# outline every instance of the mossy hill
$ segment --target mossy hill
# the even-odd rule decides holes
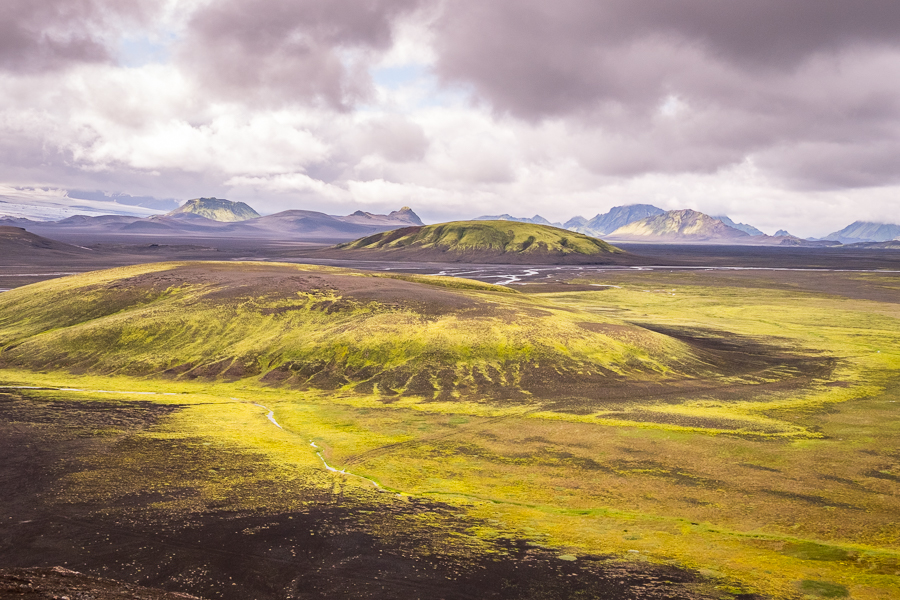
[[[638,383],[667,389],[692,376],[709,373],[709,357],[698,357],[691,346],[672,337],[589,312],[554,306],[534,297],[475,281],[439,277],[390,275],[316,266],[264,263],[201,262],[148,264],[75,275],[23,287],[0,294],[0,367],[61,370],[78,373],[231,381],[247,379],[269,385],[381,395],[406,395],[449,400],[462,397],[532,401],[542,398],[577,402],[622,397]]]
[[[195,214],[215,221],[226,222],[239,222],[261,217],[256,211],[244,202],[237,202],[211,197],[213,198],[200,198],[188,200],[184,205],[170,212],[168,216],[183,214]]]
[[[345,252],[395,259],[489,262],[576,263],[609,262],[612,256],[625,254],[622,250],[596,238],[546,225],[500,220],[496,221],[459,221],[433,225],[403,228],[373,235],[334,247]]]

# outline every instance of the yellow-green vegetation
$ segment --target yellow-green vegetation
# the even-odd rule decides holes
[[[237,202],[214,198],[201,198],[189,200],[182,206],[172,211],[167,215],[188,214],[195,214],[213,220],[223,222],[238,222],[261,217],[255,210],[244,202]]]
[[[370,236],[338,246],[343,249],[354,250],[408,250],[415,249],[460,252],[485,251],[503,253],[532,254],[547,253],[564,255],[584,255],[589,256],[618,253],[623,251],[596,238],[550,226],[509,221],[458,221],[440,224],[400,229]]]
[[[721,583],[722,594],[763,593],[778,597],[886,599],[900,597],[900,307],[897,274],[612,272],[579,282],[598,291],[509,293],[484,284],[424,278],[395,279],[334,269],[281,265],[164,264],[120,269],[50,281],[0,295],[1,382],[12,385],[78,388],[70,396],[98,400],[119,389],[116,397],[188,405],[142,435],[151,440],[200,439],[223,452],[259,456],[272,464],[271,476],[296,477],[320,487],[335,479],[386,502],[409,495],[452,503],[477,524],[469,533],[486,539],[512,533],[576,559],[582,553],[616,553],[695,568]],[[109,488],[121,463],[99,456],[96,467],[70,483],[80,497],[178,487],[162,473],[140,471]],[[190,481],[202,494],[168,501],[171,510],[193,510],[204,501],[264,509],[269,499],[238,494],[247,475],[225,471]],[[401,365],[434,373],[440,364],[455,364],[452,384],[436,375],[428,393],[416,393],[408,381],[392,386],[351,375],[369,363],[389,372]],[[340,366],[345,380],[306,378],[273,376],[283,364],[305,365],[314,359]],[[328,464],[378,482],[389,494],[363,480],[325,472],[310,442],[314,440]],[[519,365],[491,385],[475,381],[503,363]],[[253,357],[266,368],[228,371],[238,357]],[[282,430],[266,418],[269,409]]]
[[[385,276],[332,268],[256,263],[191,263],[130,267],[54,280],[8,292],[0,298],[0,363],[10,366],[110,374],[146,375],[175,378],[242,379],[250,377],[270,385],[451,400],[463,397],[506,397],[524,400],[549,394],[556,378],[566,377],[568,386],[624,385],[631,381],[661,382],[690,373],[713,372],[684,342],[609,318],[553,305],[496,286],[448,278]]]

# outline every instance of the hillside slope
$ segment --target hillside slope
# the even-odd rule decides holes
[[[625,254],[620,250],[601,240],[549,226],[511,221],[458,221],[428,226],[404,228],[373,235],[337,246],[334,250],[346,256],[356,255],[396,260],[436,260],[448,262],[529,262],[537,264],[575,263],[607,263],[615,256]]]
[[[689,373],[708,373],[709,358],[698,359],[689,345],[668,336],[594,314],[556,306],[507,289],[469,280],[420,276],[398,276],[333,268],[269,263],[202,262],[149,264],[88,273],[39,283],[0,294],[0,367],[64,370],[85,373],[216,380],[252,379],[269,385],[383,395],[401,394],[450,399],[474,395],[480,398],[601,397],[639,382],[669,386]]]
[[[33,234],[19,227],[0,226],[0,265],[19,264],[26,262],[30,264],[51,265],[63,258],[77,258],[89,256],[93,254],[90,250]]]

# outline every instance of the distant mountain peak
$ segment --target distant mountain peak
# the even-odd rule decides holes
[[[400,210],[390,212],[388,216],[399,220],[404,220],[415,225],[424,225],[424,224],[416,213],[408,206],[403,206]]]
[[[235,202],[225,199],[220,199],[213,197],[199,198],[189,200],[180,207],[168,213],[167,217],[182,214],[195,214],[211,220],[223,222],[239,222],[261,217],[258,212],[243,202]]]
[[[562,224],[550,222],[550,221],[538,214],[536,214],[532,217],[515,217],[506,213],[499,215],[484,215],[477,217],[471,220],[478,221],[497,221],[495,220],[545,225],[562,228]]]
[[[723,215],[718,216],[713,216],[712,218],[716,219],[728,226],[745,232],[752,236],[761,236],[766,235],[761,230],[751,225],[743,223],[737,223],[727,216]]]
[[[581,217],[576,217],[566,222],[565,228],[592,236],[602,236],[607,235],[624,226],[644,218],[664,213],[663,209],[647,204],[634,204],[630,205],[617,206],[610,209],[607,213],[599,214],[588,220]]]
[[[705,241],[730,241],[738,238],[750,238],[749,233],[730,227],[719,220],[700,212],[689,209],[683,209],[666,212],[639,220],[622,227],[613,232],[610,237],[617,239],[651,240],[655,239],[666,240]]]
[[[857,221],[840,230],[832,233],[823,239],[828,240],[839,241],[843,243],[872,242],[885,242],[890,241],[900,236],[900,224],[896,224],[862,221]]]

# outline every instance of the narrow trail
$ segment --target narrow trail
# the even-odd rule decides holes
[[[89,389],[68,387],[0,385],[0,391],[7,390],[62,391],[91,393],[168,396],[179,396],[192,395],[170,392],[156,392],[138,391]],[[342,469],[338,469],[328,464],[323,455],[323,449],[310,439],[310,445],[322,462],[324,467],[328,471],[350,477],[354,477],[370,483],[378,489],[386,489],[377,482],[369,478]],[[236,403],[253,405],[268,411],[266,417],[273,425],[286,432],[296,435],[296,433],[285,429],[274,417],[274,410],[260,404],[232,397],[230,399]]]
[[[318,446],[313,440],[310,440],[310,445],[322,462],[327,471],[351,477],[355,477],[370,483],[378,489],[385,489],[379,483],[373,480],[357,474],[349,472],[344,469],[338,469],[328,464],[323,455],[323,449]],[[268,411],[266,417],[270,422],[280,429],[289,433],[295,433],[285,429],[282,425],[278,423],[274,417],[274,410],[258,403],[251,403],[254,405]],[[248,403],[245,401],[232,397],[231,399],[237,402]]]
[[[68,387],[0,385],[0,391],[7,390],[63,391],[88,393],[121,394],[153,396],[188,396],[193,395],[180,393],[119,390],[105,390]],[[413,446],[423,442],[448,438],[458,434],[456,431],[424,440],[410,440],[375,448],[348,458],[348,464],[364,459],[372,458],[403,447]],[[379,490],[399,492],[386,488],[374,480],[344,469],[339,469],[329,464],[323,456],[324,449],[317,445],[314,440],[309,440],[309,444],[321,461],[326,471],[349,477],[353,477],[369,483]],[[300,435],[295,432],[284,428],[274,417],[274,410],[258,403],[234,397],[229,398],[235,403],[252,405],[267,411],[266,417],[274,426],[291,435]],[[483,426],[518,415],[504,415],[487,419],[482,425]]]

